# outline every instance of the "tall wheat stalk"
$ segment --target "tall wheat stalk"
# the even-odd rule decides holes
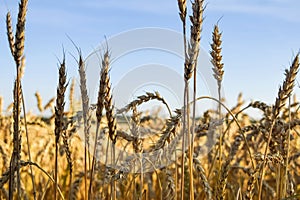
[[[185,94],[186,94],[185,91],[187,90],[184,90],[184,97],[183,116],[183,127],[182,148],[181,167],[181,178],[180,191],[181,197],[180,195],[181,200],[185,199],[184,198],[184,164],[185,154],[184,156],[185,148],[185,137],[186,121],[186,117],[185,112],[186,114],[186,109],[185,105],[187,104]],[[182,21],[182,27],[183,35],[184,49],[185,63],[187,59],[187,50],[186,27],[186,23],[187,9],[186,0],[178,0],[179,13],[181,21]]]
[[[77,49],[79,54],[78,67],[79,74],[80,78],[80,86],[81,98],[83,115],[84,127],[84,189],[85,187],[84,192],[85,199],[89,198],[87,187],[88,187],[87,180],[87,151],[89,150],[88,146],[89,142],[88,143],[90,125],[89,118],[89,99],[87,91],[86,78],[85,65],[81,54],[81,50]],[[91,185],[92,180],[91,178],[90,183]]]
[[[192,4],[192,9],[193,13],[190,17],[191,23],[191,32],[190,41],[187,46],[186,33],[186,1],[178,1],[179,8],[180,12],[180,17],[183,24],[184,46],[185,55],[184,70],[184,79],[185,83],[184,94],[183,129],[182,146],[181,171],[181,199],[184,200],[184,171],[185,147],[186,133],[189,147],[189,171],[190,199],[194,200],[193,175],[193,162],[194,140],[195,114],[195,102],[197,89],[196,85],[197,77],[197,61],[199,53],[200,45],[200,36],[202,28],[203,16],[204,7],[203,6],[204,0],[195,0]],[[194,73],[193,98],[194,102],[193,107],[193,120],[191,129],[193,133],[190,133],[190,115],[189,94],[189,81],[192,77]]]
[[[6,20],[7,36],[11,53],[15,61],[16,66],[17,76],[15,83],[14,92],[14,126],[14,139],[13,141],[16,147],[15,152],[12,156],[10,169],[11,171],[10,175],[9,194],[9,199],[13,199],[13,193],[14,179],[15,169],[17,172],[17,188],[18,198],[20,198],[20,192],[21,188],[20,183],[20,164],[21,138],[21,134],[19,124],[20,117],[21,103],[23,104],[23,109],[25,125],[25,130],[26,134],[28,153],[30,163],[31,161],[31,157],[28,132],[27,127],[26,115],[24,98],[23,94],[22,89],[21,79],[24,73],[25,63],[24,49],[25,37],[25,25],[27,10],[28,0],[21,0],[19,4],[19,8],[15,36],[13,34],[12,22],[10,12],[8,12],[6,16]],[[32,182],[33,192],[33,196],[36,200],[36,191],[32,166],[30,166],[30,173]],[[14,168],[16,164],[17,169]]]
[[[112,165],[114,166],[116,165],[115,152],[115,148],[117,137],[117,125],[114,112],[113,98],[111,92],[111,85],[109,75],[107,75],[107,82],[105,95],[104,100],[104,106],[106,113],[106,117],[108,126],[109,134],[110,141],[112,142],[111,149],[112,147]],[[102,61],[107,69],[109,69],[110,63],[110,56],[108,50],[104,53],[103,61]],[[112,193],[111,198],[114,200],[116,200],[116,181],[112,179],[111,184],[111,189]]]
[[[101,64],[101,68],[99,85],[97,101],[96,116],[97,121],[96,128],[96,132],[94,146],[93,154],[92,163],[90,174],[89,196],[89,198],[92,198],[93,193],[92,188],[95,164],[96,160],[95,155],[96,157],[97,148],[99,144],[97,143],[99,136],[100,126],[102,117],[102,113],[104,108],[104,104],[105,98],[107,92],[107,88],[109,83],[109,79],[108,75],[109,71],[109,64],[106,59],[102,59]],[[103,56],[106,57],[109,55],[107,53],[107,56]]]
[[[190,138],[188,139],[190,143],[189,154],[189,163],[190,185],[190,199],[193,200],[194,198],[194,192],[193,169],[193,165],[194,143],[194,138],[196,114],[196,106],[197,84],[197,64],[200,48],[200,42],[202,29],[203,19],[204,5],[203,7],[204,1],[205,0],[198,0],[193,3],[193,15],[191,18],[192,25],[191,28],[191,34],[190,39],[191,51],[187,51],[189,52],[190,63],[195,66],[193,67],[194,71],[193,98],[193,106],[192,119],[191,136],[191,140]],[[189,108],[187,108],[187,119],[189,120]],[[189,92],[187,89],[187,103],[189,100],[188,94]],[[189,123],[188,121],[188,130],[189,130]],[[190,131],[188,131],[188,135],[190,135],[189,132]],[[189,104],[186,106],[189,107]],[[188,89],[188,87],[185,88]]]
[[[214,73],[214,77],[217,81],[218,91],[218,99],[221,103],[221,93],[222,81],[224,72],[223,68],[224,64],[222,62],[222,53],[221,55],[222,46],[221,48],[222,41],[221,39],[222,35],[219,31],[218,25],[215,25],[214,28],[212,39],[211,49],[210,54],[212,58],[211,61],[212,65],[213,63],[213,67],[212,69]],[[222,148],[223,141],[221,136],[223,131],[222,130],[222,125],[219,131],[219,136],[220,134],[219,143],[219,171],[221,171],[222,165],[222,157],[223,153]],[[218,104],[218,110],[219,120],[223,119],[222,118],[221,108],[221,104]]]
[[[67,85],[66,80],[66,79],[65,56],[64,55],[63,60],[60,64],[59,73],[59,81],[57,89],[57,94],[55,110],[55,131],[54,129],[55,137],[55,171],[54,178],[55,182],[54,189],[54,199],[56,200],[57,198],[58,178],[58,148],[59,140],[61,135],[64,130],[64,115],[65,97],[65,93]]]

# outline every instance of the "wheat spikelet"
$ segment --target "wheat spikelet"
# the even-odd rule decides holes
[[[276,118],[277,118],[281,110],[284,106],[286,102],[286,101],[291,94],[293,89],[296,76],[298,72],[299,64],[299,54],[297,54],[293,61],[291,66],[290,69],[285,71],[285,75],[286,77],[284,82],[283,83],[282,87],[280,87],[278,92],[278,96],[276,99],[275,104],[272,111],[274,120]]]
[[[17,22],[16,29],[15,38],[14,53],[14,57],[17,67],[19,67],[21,63],[21,58],[23,57],[24,51],[25,33],[25,24],[27,9],[28,0],[21,0],[19,4],[19,9]]]
[[[180,11],[179,14],[182,22],[185,23],[187,12],[186,0],[178,0],[178,4],[179,10]]]
[[[35,95],[37,102],[37,106],[40,112],[43,112],[43,108],[44,109],[42,105],[42,100],[41,96],[39,92],[36,92]]]
[[[203,185],[206,196],[206,199],[211,199],[212,197],[211,191],[211,187],[210,187],[209,183],[205,174],[205,172],[199,159],[195,157],[194,156],[193,161],[194,165],[198,176],[200,177],[202,185]]]
[[[74,97],[75,83],[75,79],[73,78],[70,86],[69,99],[69,112],[71,116],[73,116],[74,104]]]
[[[2,159],[3,165],[2,163],[3,170],[8,167],[7,164],[9,163],[8,159],[8,155],[7,155],[5,150],[4,150],[2,146],[0,146],[0,154],[2,155]]]
[[[135,138],[131,135],[123,131],[117,130],[117,137],[124,139],[129,142],[132,142],[134,139]]]
[[[103,112],[105,96],[107,92],[107,88],[109,85],[109,74],[108,76],[109,70],[109,53],[107,50],[104,55],[104,59],[102,59],[101,71],[100,76],[100,81],[98,93],[97,104],[96,117],[97,115],[97,121],[100,122],[102,117],[102,112]]]
[[[221,87],[221,83],[223,78],[224,71],[223,68],[224,64],[222,62],[222,57],[221,52],[222,48],[221,47],[222,41],[221,39],[222,33],[219,32],[218,24],[214,26],[213,37],[213,42],[211,45],[212,50],[210,52],[211,57],[212,57],[211,61],[214,67],[212,68],[214,73],[214,77],[217,81],[218,87]]]
[[[62,132],[62,137],[64,146],[65,154],[66,152],[66,157],[68,162],[70,174],[70,186],[72,182],[73,165],[73,163],[71,155],[71,149],[69,145],[69,134],[67,134],[67,131],[65,127],[64,130]]]
[[[140,123],[140,113],[138,112],[136,107],[133,108],[133,113],[131,118],[132,122],[131,129],[131,134],[132,134],[134,139],[133,139],[132,143],[133,147],[135,153],[142,153],[143,151],[143,143],[141,138],[140,137],[139,129]]]
[[[113,143],[114,145],[116,142],[117,137],[116,133],[117,127],[116,120],[114,114],[114,107],[112,101],[111,88],[110,84],[107,88],[107,93],[105,97],[105,102],[104,104],[106,112],[106,116],[109,130],[109,136]]]
[[[164,188],[163,192],[162,197],[163,200],[170,200],[175,199],[175,194],[176,192],[175,185],[172,173],[169,169],[166,168],[163,170],[165,174]]]
[[[82,108],[83,114],[84,123],[85,131],[84,129],[85,135],[85,137],[88,137],[89,133],[88,129],[87,131],[88,123],[88,118],[87,116],[89,112],[89,99],[87,91],[86,80],[85,64],[84,63],[80,52],[79,57],[79,61],[78,63],[79,69],[78,69],[80,77],[80,88],[82,104]]]
[[[169,112],[170,113],[171,113],[168,105],[164,99],[159,93],[159,92],[155,91],[157,92],[152,93],[147,91],[145,95],[138,96],[136,100],[134,100],[127,105],[123,108],[118,110],[117,113],[119,114],[125,112],[127,112],[134,107],[138,106],[151,100],[156,100],[162,102],[167,108]]]
[[[10,12],[9,11],[6,16],[6,22],[7,36],[9,44],[10,50],[12,55],[15,55],[15,46],[14,48],[15,43],[15,39],[13,33],[12,23],[11,16]]]
[[[55,140],[57,144],[63,130],[64,124],[63,116],[64,117],[65,96],[66,86],[67,88],[66,77],[65,60],[63,57],[63,60],[61,64],[60,63],[59,74],[59,81],[57,89],[57,94],[55,110]]]
[[[154,150],[158,150],[163,149],[166,144],[166,143],[170,143],[172,139],[172,137],[175,137],[176,133],[176,131],[180,125],[181,117],[182,117],[181,110],[177,110],[174,112],[178,115],[173,116],[169,119],[166,122],[166,126],[163,132],[162,131],[162,135],[156,144],[152,147]]]
[[[185,65],[185,71],[184,75],[186,81],[190,79],[195,68],[196,67],[200,44],[200,35],[202,30],[203,16],[204,7],[203,6],[204,1],[202,0],[195,0],[192,5],[193,13],[193,14],[190,18],[192,24],[191,29],[190,43],[188,46],[188,58],[186,58]]]
[[[7,112],[11,111],[13,108],[13,102],[11,103],[7,106],[6,111]]]
[[[53,105],[55,101],[55,98],[54,97],[52,98],[47,102],[43,108],[43,110],[45,110],[49,109],[53,110]],[[54,113],[53,111],[52,113]]]
[[[252,102],[248,105],[254,108],[260,109],[262,112],[263,110],[263,112],[266,117],[270,116],[272,111],[270,105],[269,107],[266,103],[259,101],[256,101]]]
[[[220,175],[219,180],[218,180],[215,192],[215,195],[217,200],[221,200],[225,199],[226,189],[227,180],[230,167],[230,161],[228,158],[224,164],[223,164],[220,173],[219,171]]]
[[[21,58],[20,66],[18,71],[20,72],[18,72],[19,74],[20,79],[19,77],[20,81],[23,77],[25,72],[25,66],[26,58],[27,57],[23,56]]]
[[[242,93],[239,93],[237,100],[237,101],[236,105],[232,108],[231,107],[231,111],[232,113],[236,113],[240,112],[241,108],[241,106],[246,102],[243,100]],[[227,119],[230,115],[228,112],[226,115],[226,117]],[[220,101],[222,101],[221,99]]]

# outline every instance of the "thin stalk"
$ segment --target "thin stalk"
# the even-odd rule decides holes
[[[184,173],[185,169],[184,168],[185,150],[185,138],[186,120],[186,106],[188,102],[188,101],[186,98],[187,93],[188,89],[188,83],[185,79],[184,99],[183,117],[183,129],[182,146],[182,150],[181,167],[181,200],[184,200]],[[184,44],[184,48],[185,60],[187,60],[187,53],[186,28],[186,22],[187,21],[183,20],[183,32]]]
[[[115,154],[115,144],[116,143],[112,142],[112,163],[114,168],[116,164],[115,161],[116,163]],[[117,190],[116,184],[116,180],[113,180],[112,185],[112,193],[113,197],[112,195],[113,198],[111,199],[115,200],[117,199],[116,196],[116,188]]]
[[[285,177],[284,184],[285,182],[284,187],[285,195],[287,194],[288,188],[287,189],[288,185],[289,184],[287,184],[289,180],[288,179],[288,169],[290,153],[290,139],[291,129],[291,125],[290,123],[292,119],[291,118],[291,98],[289,95],[289,102],[288,100],[289,106],[289,120],[288,127],[287,144],[287,153],[285,163]]]
[[[24,121],[25,130],[26,134],[27,144],[29,160],[30,163],[32,160],[31,158],[30,145],[28,131],[26,115],[25,104],[25,102],[22,89],[21,90],[21,96],[23,109]],[[33,194],[34,200],[36,199],[36,189],[35,185],[33,172],[32,167],[32,165],[28,166],[30,167],[30,174],[32,182],[33,190]],[[21,86],[22,88],[22,85]]]
[[[193,200],[194,198],[193,178],[193,154],[192,145],[193,141],[191,141],[190,124],[190,108],[189,104],[187,104],[187,131],[188,139],[187,137],[189,149],[188,154],[189,152],[189,156],[188,164],[190,178],[189,176],[190,195],[190,200]],[[187,90],[186,96],[187,102],[189,101],[189,91]],[[195,102],[192,104],[195,105]]]
[[[267,142],[264,152],[264,159],[262,167],[262,171],[261,169],[259,177],[260,177],[260,178],[258,194],[258,199],[260,200],[261,198],[263,182],[263,177],[265,173],[265,170],[264,169],[267,163],[267,161],[266,156],[269,148],[268,148],[270,144],[272,134],[275,123],[275,120],[273,120],[271,125],[269,133]]]
[[[181,200],[184,200],[184,180],[185,172],[184,174],[185,169],[184,168],[185,152],[185,138],[186,120],[186,108],[187,102],[188,102],[186,98],[187,86],[187,81],[185,81],[184,99],[183,118],[183,130],[182,135],[183,133],[182,140],[182,149],[181,166],[181,196]]]

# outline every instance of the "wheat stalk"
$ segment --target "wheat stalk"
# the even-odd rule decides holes
[[[106,91],[104,99],[104,107],[106,112],[106,116],[108,127],[109,133],[109,137],[112,142],[112,160],[114,166],[115,164],[115,147],[117,136],[116,132],[117,128],[116,119],[114,115],[114,106],[112,100],[111,88],[110,79],[108,75],[107,78],[107,84]],[[107,50],[104,55],[103,61],[107,67],[108,69],[110,63],[109,53]],[[115,200],[116,198],[116,182],[114,181],[113,180],[111,184],[112,194],[112,199]]]
[[[20,182],[20,163],[19,163],[21,159],[21,142],[20,121],[20,115],[21,109],[20,105],[21,101],[20,88],[20,84],[17,79],[16,81],[15,79],[13,94],[14,93],[13,115],[13,151],[10,163],[10,173],[9,194],[9,199],[13,199],[13,193],[15,176],[15,172],[17,172],[17,191],[19,198],[20,196],[21,187]]]
[[[54,129],[55,137],[55,182],[54,195],[54,199],[56,200],[57,196],[58,178],[58,146],[60,137],[63,131],[64,123],[64,115],[65,97],[65,93],[67,85],[66,80],[66,78],[65,57],[63,57],[63,61],[60,63],[59,74],[59,81],[57,89],[57,94],[55,110],[55,131]]]
[[[188,89],[189,85],[189,80],[194,72],[194,92],[193,98],[195,102],[196,97],[196,71],[195,69],[197,65],[197,61],[199,53],[200,43],[200,34],[202,30],[203,14],[204,9],[203,6],[204,0],[195,0],[192,4],[193,15],[190,16],[191,24],[191,28],[190,43],[186,46],[185,29],[185,22],[183,22],[184,40],[185,57],[184,70],[185,85],[184,94],[184,110],[183,129],[185,132],[187,125],[187,134],[188,138],[187,138],[189,146],[189,155],[190,161],[189,159],[190,187],[190,191],[194,191],[193,186],[192,165],[192,159],[194,143],[193,138],[194,138],[195,116],[196,109],[195,107],[195,103],[193,105],[193,112],[192,135],[192,141],[190,134],[190,122],[189,115],[190,111],[188,102],[189,100],[189,93]],[[182,171],[183,171],[181,179],[182,180],[181,187],[181,199],[184,200],[184,191],[183,193],[184,185],[184,152],[183,153],[181,162],[182,166]],[[182,140],[182,151],[184,151],[185,146],[185,133]],[[190,192],[190,196],[191,200],[195,199],[194,198],[194,193]]]
[[[84,173],[85,171],[84,178],[84,182],[85,188],[84,192],[85,196],[85,199],[89,198],[87,191],[87,150],[89,150],[89,146],[90,118],[89,103],[89,99],[87,91],[86,79],[85,64],[82,57],[80,49],[77,49],[79,54],[78,67],[78,69],[80,77],[80,87],[82,106],[84,125]],[[91,185],[92,181],[90,181]]]
[[[221,101],[221,85],[223,78],[224,71],[223,69],[224,65],[222,62],[222,53],[221,55],[222,46],[221,48],[222,41],[221,39],[222,35],[219,31],[218,25],[215,25],[214,28],[211,47],[212,50],[210,52],[211,58],[212,56],[211,63],[213,64],[213,68],[212,69],[214,73],[214,77],[217,81],[218,89],[218,100]],[[219,142],[219,168],[221,172],[222,162],[222,158],[223,154],[222,147],[223,143],[221,135],[223,131],[222,127],[220,127],[219,130],[220,135]],[[223,119],[222,118],[221,109],[221,104],[218,104],[218,110],[219,120]]]
[[[90,180],[89,191],[88,193],[90,197],[92,194],[92,186],[93,178],[95,163],[95,158],[97,150],[98,145],[97,145],[99,134],[100,125],[102,117],[102,113],[104,108],[105,95],[106,95],[109,82],[109,75],[108,77],[109,69],[109,59],[107,59],[109,53],[107,50],[106,53],[104,56],[105,59],[102,59],[101,65],[100,80],[98,94],[97,100],[96,115],[97,120],[96,131],[95,141],[93,154],[92,163],[92,168],[90,174]]]

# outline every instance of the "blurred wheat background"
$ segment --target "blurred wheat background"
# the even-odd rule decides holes
[[[29,112],[26,103],[26,88],[22,80],[26,70],[25,43],[27,27],[27,12],[30,8],[28,0],[20,0],[15,24],[12,19],[12,14],[8,11],[6,17],[7,46],[15,65],[15,72],[13,81],[13,101],[5,107],[3,97],[0,98],[0,166],[1,171],[0,184],[0,199],[162,199],[299,199],[300,180],[299,176],[299,112],[300,104],[294,91],[296,87],[299,64],[299,54],[295,53],[290,63],[288,58],[283,80],[272,103],[258,100],[247,102],[240,92],[233,107],[228,106],[222,93],[224,76],[226,76],[226,64],[223,60],[223,40],[222,21],[218,21],[210,32],[210,48],[209,52],[212,66],[211,72],[214,77],[218,96],[198,96],[197,74],[199,50],[202,43],[206,6],[204,0],[195,0],[190,3],[184,0],[173,1],[178,7],[179,16],[178,20],[182,27],[184,54],[182,81],[184,85],[184,103],[177,108],[170,107],[166,98],[157,91],[148,91],[134,99],[122,108],[116,108],[114,104],[113,88],[110,73],[112,59],[109,44],[103,50],[99,62],[101,68],[97,90],[97,102],[91,102],[88,91],[85,59],[80,48],[71,40],[77,54],[71,54],[75,60],[78,79],[68,75],[68,63],[65,49],[58,60],[56,92],[48,99],[44,99],[38,90],[34,93],[36,112]],[[217,107],[197,113],[196,101],[208,100],[216,103]],[[148,112],[140,110],[141,106],[155,100],[159,105],[167,110],[167,117],[162,117],[160,109],[149,108]],[[79,97],[74,94],[77,86],[80,91]],[[251,115],[251,110],[257,111],[255,115]],[[239,74],[239,79],[248,74]],[[263,76],[273,76],[271,72]]]

